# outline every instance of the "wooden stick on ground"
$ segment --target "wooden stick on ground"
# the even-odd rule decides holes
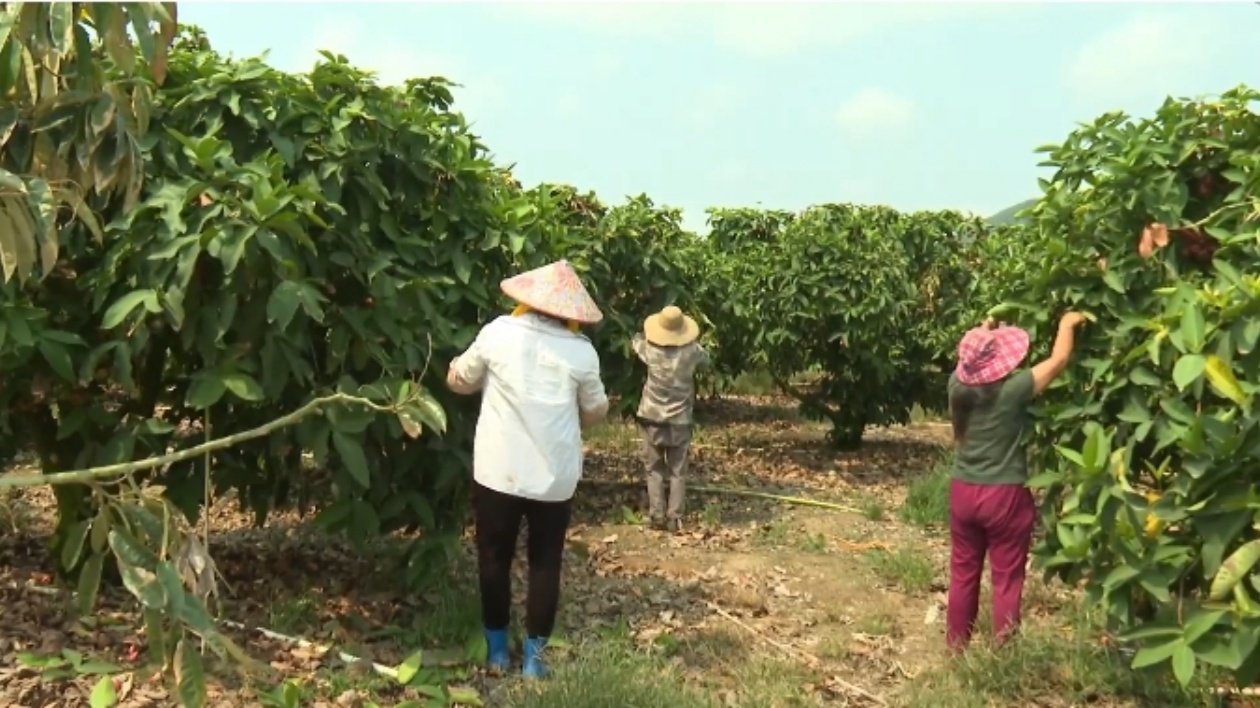
[[[812,668],[818,669],[824,666],[822,660],[813,655],[780,642],[768,636],[739,619],[711,601],[706,601],[706,605],[723,617],[763,641],[793,657],[804,662]],[[850,683],[836,676],[831,676],[830,680],[846,691],[866,699],[880,706],[888,706],[885,700],[854,684]]]
[[[704,485],[688,485],[686,490],[706,494],[755,498],[794,505],[815,507],[848,513],[860,514],[862,512],[855,508],[833,503],[808,498],[779,495],[747,489],[708,486]],[[643,486],[642,482],[634,481],[582,479],[581,484],[592,486],[635,488]]]

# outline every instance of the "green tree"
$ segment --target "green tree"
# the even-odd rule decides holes
[[[19,281],[49,274],[56,266],[63,228],[80,222],[100,241],[103,227],[85,200],[94,195],[119,195],[133,206],[139,198],[144,179],[141,142],[147,126],[153,87],[165,79],[168,47],[176,31],[176,3],[124,3],[0,3],[0,155],[0,264],[5,282],[16,275]]]
[[[1049,531],[1036,550],[1049,572],[1073,583],[1083,580],[1091,599],[1104,608],[1123,637],[1140,644],[1134,666],[1169,665],[1182,685],[1188,683],[1202,664],[1225,667],[1247,685],[1260,674],[1260,607],[1255,598],[1260,541],[1255,450],[1260,446],[1260,426],[1252,413],[1260,368],[1260,281],[1253,275],[1259,262],[1254,223],[1260,191],[1260,117],[1248,108],[1260,95],[1240,87],[1211,102],[1168,100],[1152,118],[1138,119],[1111,112],[1071,134],[1062,145],[1045,148],[1056,171],[1031,214],[1045,240],[1022,317],[1043,343],[1050,323],[1062,308],[1080,309],[1096,319],[1082,331],[1074,366],[1038,407],[1035,438],[1040,473],[1033,483],[1046,491],[1043,515]]]

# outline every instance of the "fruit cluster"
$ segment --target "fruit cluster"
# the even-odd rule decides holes
[[[1191,227],[1176,230],[1171,233],[1178,242],[1180,254],[1182,258],[1189,262],[1206,265],[1210,263],[1219,245],[1216,240],[1198,228]]]
[[[1212,172],[1206,172],[1199,175],[1191,181],[1191,186],[1201,199],[1210,199],[1216,196],[1220,196],[1220,187],[1227,186],[1225,182]]]

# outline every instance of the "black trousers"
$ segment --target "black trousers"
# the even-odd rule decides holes
[[[510,623],[511,591],[511,569],[522,519],[528,524],[527,549],[529,570],[526,609],[526,629],[528,636],[549,637],[554,628],[559,601],[564,543],[571,516],[571,500],[560,502],[544,502],[526,499],[492,490],[474,482],[473,498],[483,625],[490,630],[506,629]]]

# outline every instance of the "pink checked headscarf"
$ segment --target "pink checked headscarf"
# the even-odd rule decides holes
[[[967,385],[985,385],[1001,380],[1015,370],[1027,355],[1030,345],[1029,334],[1021,328],[1010,326],[989,327],[981,326],[969,330],[960,341],[958,348],[958,362],[955,373],[960,383]]]

